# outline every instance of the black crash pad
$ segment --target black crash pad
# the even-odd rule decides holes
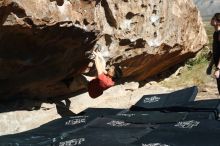
[[[129,109],[89,108],[77,115],[70,117],[65,117],[55,120],[43,125],[38,128],[21,133],[2,136],[0,136],[0,146],[68,146],[72,145],[81,146],[219,146],[220,141],[219,137],[220,133],[220,123],[218,120],[217,116],[219,112],[219,100],[194,101],[197,91],[197,87],[192,87],[170,93],[155,95],[156,97],[149,95],[144,96],[136,105]],[[162,98],[156,98],[157,96]]]
[[[188,120],[192,119],[201,120],[206,119],[215,120],[215,113],[213,112],[169,112],[151,111],[129,111],[125,113],[120,113],[116,115],[112,116],[107,116],[105,117],[109,117],[123,120],[127,122],[134,123],[140,123],[145,124],[147,123],[156,124],[173,123],[184,120]]]
[[[79,140],[81,137],[82,142],[81,143],[82,146],[92,145],[90,146],[104,146],[102,145],[109,146],[126,146],[130,145],[138,139],[150,132],[156,128],[155,126],[147,124],[138,124],[126,123],[125,121],[112,118],[97,118],[91,122],[83,129],[71,135],[70,135],[63,140],[56,143],[56,145],[60,145],[65,144],[69,142],[74,139],[75,140]]]
[[[141,110],[154,110],[166,108],[179,106],[184,105],[189,102],[194,100],[198,92],[198,88],[196,86],[192,86],[194,87],[191,87],[176,91],[171,93],[159,94],[145,95],[133,106],[129,109],[134,111]]]
[[[181,121],[174,124],[161,125],[161,126],[147,134],[140,139],[133,143],[133,144],[138,145],[153,145],[174,146],[219,146],[220,142],[219,136],[220,132],[220,123],[219,121],[211,120],[204,120],[200,121],[194,120],[191,120],[187,121]]]

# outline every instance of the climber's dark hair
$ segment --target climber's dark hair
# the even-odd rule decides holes
[[[119,79],[123,76],[123,73],[120,66],[118,65],[113,66],[115,67],[114,72],[114,76],[112,77],[113,81],[117,81]]]
[[[220,23],[220,13],[216,13],[214,16],[215,20],[219,23]]]

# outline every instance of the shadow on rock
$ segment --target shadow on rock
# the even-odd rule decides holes
[[[19,99],[8,100],[6,101],[2,101],[0,104],[0,113],[15,111],[19,111],[24,110],[28,111],[39,110],[41,108],[42,102],[42,101],[31,99],[27,99],[23,98],[21,99],[17,98]]]
[[[86,89],[83,89],[76,92],[66,95],[65,95],[54,97],[36,98],[36,99],[25,97],[27,96],[23,97],[22,95],[18,95],[13,97],[11,97],[7,100],[2,100],[0,103],[0,113],[3,113],[17,111],[27,111],[40,110],[40,109],[44,110],[48,110],[51,108],[43,107],[42,106],[43,103],[50,104],[54,104],[56,105],[57,113],[62,117],[71,116],[75,115],[70,109],[71,102],[69,98],[73,97],[86,92]]]

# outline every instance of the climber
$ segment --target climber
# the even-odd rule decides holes
[[[103,91],[113,86],[118,79],[122,76],[122,72],[119,66],[111,66],[107,71],[106,68],[106,64],[105,60],[99,51],[93,51],[92,54],[94,57],[94,61],[97,73],[97,76],[88,82],[88,92],[91,98],[95,98],[101,95],[102,95]]]
[[[217,85],[219,94],[220,94],[220,13],[216,13],[213,17],[211,21],[211,25],[214,27],[215,31],[213,35],[213,59],[216,69],[214,73],[214,75],[217,81]]]
[[[107,71],[106,68],[106,64],[105,60],[100,52],[101,48],[100,45],[96,45],[92,51],[87,51],[85,55],[91,60],[92,65],[82,71],[83,73],[87,73],[91,71],[91,67],[95,64],[96,72],[97,72],[95,77],[93,77],[87,76],[83,74],[79,75],[76,77],[71,77],[63,79],[62,81],[66,86],[68,88],[72,91],[79,91],[77,90],[84,88],[82,87],[87,88],[89,94],[91,98],[95,98],[101,95],[102,95],[103,91],[114,85],[117,80],[122,76],[122,72],[119,66],[115,65],[116,66],[111,66]]]

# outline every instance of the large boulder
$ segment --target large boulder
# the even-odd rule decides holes
[[[146,79],[159,73],[195,55],[207,42],[207,38],[200,15],[192,0],[147,0],[143,1],[131,0],[31,0],[4,0],[0,2],[0,91],[1,99],[13,96],[26,96],[35,98],[57,96],[69,94],[78,90],[82,87],[78,85],[69,88],[66,81],[70,82],[75,80],[80,82],[80,76],[88,66],[90,61],[85,54],[85,52],[93,49],[95,44],[100,44],[102,47],[101,52],[107,61],[108,65],[113,64],[117,64],[121,65],[124,78],[138,81]]]

